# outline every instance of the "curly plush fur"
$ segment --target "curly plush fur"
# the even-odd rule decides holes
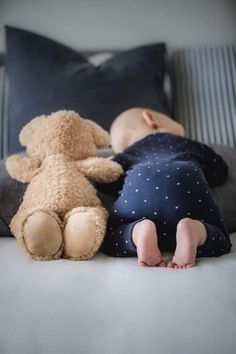
[[[106,227],[107,213],[97,196],[96,191],[90,181],[96,181],[106,183],[114,181],[119,178],[123,171],[119,164],[107,159],[95,157],[98,148],[104,147],[109,144],[109,134],[95,123],[89,120],[81,118],[78,114],[72,111],[58,111],[47,117],[41,116],[34,119],[23,128],[20,134],[20,141],[22,145],[26,146],[29,157],[23,157],[19,155],[14,155],[8,158],[6,164],[9,174],[14,178],[24,183],[29,183],[22,202],[17,213],[11,221],[11,229],[18,241],[30,256],[32,258],[38,260],[45,260],[56,259],[62,256],[75,260],[91,258],[99,248],[103,239]]]

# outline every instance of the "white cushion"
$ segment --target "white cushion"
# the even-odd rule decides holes
[[[114,258],[99,254],[93,260],[77,262],[66,260],[43,262],[32,261],[25,256],[14,238],[0,238],[0,277],[1,281],[0,302],[0,351],[4,354],[30,354],[34,353],[57,354],[67,353],[106,354],[223,354],[234,354],[236,346],[236,233],[232,237],[233,247],[231,253],[217,258],[209,258],[201,259],[196,267],[184,270],[161,268],[146,268],[138,266],[135,258]]]

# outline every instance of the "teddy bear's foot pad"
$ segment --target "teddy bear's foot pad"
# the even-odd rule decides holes
[[[91,258],[96,252],[100,246],[104,236],[105,232],[106,225],[107,213],[104,208],[76,208],[69,213],[67,218],[66,223],[64,230],[64,257],[74,260],[85,260]]]
[[[37,211],[28,217],[25,223],[23,232],[24,236],[24,240],[27,250],[34,259],[42,260],[46,260],[59,258],[61,252],[60,250],[62,247],[63,238],[61,230],[56,218],[45,212]]]

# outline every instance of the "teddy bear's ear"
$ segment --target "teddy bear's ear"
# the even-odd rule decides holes
[[[108,132],[104,130],[104,129],[94,122],[86,119],[85,121],[87,126],[91,132],[94,138],[94,141],[97,147],[97,148],[101,148],[106,147],[110,144],[110,137]]]
[[[46,118],[46,116],[44,115],[42,115],[31,120],[28,124],[23,127],[20,133],[19,138],[20,142],[22,146],[26,146],[29,140],[33,133],[43,122]]]

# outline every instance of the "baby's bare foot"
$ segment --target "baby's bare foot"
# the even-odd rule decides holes
[[[136,246],[137,250],[138,258],[138,264],[142,266],[153,266],[166,267],[166,263],[162,259],[161,253],[158,247],[157,233],[155,223],[150,220],[145,219],[137,223],[134,227],[132,235],[133,241]]]
[[[204,224],[199,221],[188,218],[184,218],[178,223],[177,228],[176,240],[177,244],[173,259],[167,265],[167,267],[172,268],[180,268],[178,269],[186,268],[194,267],[196,260],[197,246],[205,243],[207,235],[207,232]]]

